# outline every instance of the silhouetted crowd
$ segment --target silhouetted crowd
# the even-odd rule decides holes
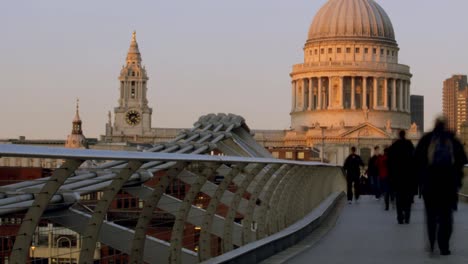
[[[440,117],[436,121],[433,131],[424,135],[420,140],[415,148],[410,140],[406,139],[405,131],[400,131],[398,139],[390,147],[385,147],[383,153],[380,153],[380,147],[375,145],[373,155],[369,160],[366,173],[373,193],[378,201],[383,195],[385,203],[385,210],[389,210],[391,200],[396,204],[397,220],[398,224],[409,224],[411,219],[411,208],[416,195],[423,198],[425,207],[428,243],[428,249],[433,253],[436,240],[442,256],[451,254],[449,243],[453,228],[453,211],[457,210],[458,198],[458,192],[462,185],[463,173],[463,167],[468,162],[463,146],[453,133],[447,129],[446,118]],[[361,158],[356,152],[356,147],[351,147],[351,153],[345,161],[343,168],[346,172],[347,184],[347,193],[348,203],[352,203],[354,195],[354,201],[358,202],[362,186],[360,182],[361,174],[361,167],[365,166]]]

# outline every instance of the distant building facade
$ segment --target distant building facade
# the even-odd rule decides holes
[[[105,135],[101,137],[102,141],[110,143],[122,142],[145,143],[150,143],[165,142],[175,137],[181,129],[159,128],[152,128],[151,125],[152,114],[153,110],[149,107],[147,98],[148,82],[149,78],[147,74],[146,69],[142,64],[142,58],[136,38],[136,32],[133,32],[125,64],[121,69],[119,79],[120,83],[119,92],[118,106],[114,108],[114,121],[112,124],[112,115],[109,111]]]
[[[79,105],[78,100],[76,106],[76,111],[75,116],[72,123],[72,131],[70,135],[68,135],[65,145],[66,148],[88,148],[87,140],[83,134],[82,127],[82,123],[81,119],[79,115]]]
[[[416,124],[420,133],[424,133],[424,96],[418,95],[411,95],[410,99],[411,117],[411,124]]]
[[[308,37],[304,47],[304,62],[293,66],[291,74],[292,82],[291,130],[253,130],[256,139],[275,156],[289,159],[322,160],[337,164],[341,164],[349,153],[350,146],[356,146],[359,153],[369,156],[374,145],[389,145],[396,137],[399,130],[407,130],[410,138],[414,141],[418,139],[423,127],[423,122],[411,123],[410,92],[411,78],[410,67],[398,63],[399,49],[390,18],[382,8],[373,0],[356,0],[363,3],[356,5],[349,5],[347,0],[334,0],[326,3],[316,15],[310,27]],[[101,143],[113,144],[119,142],[146,143],[157,143],[167,141],[175,137],[182,129],[158,128],[151,128],[151,111],[146,96],[148,76],[142,64],[135,33],[133,33],[129,51],[120,75],[120,94],[117,106],[114,110],[114,123],[110,113],[105,135],[101,136]]]
[[[460,134],[462,124],[466,122],[467,118],[467,110],[466,108],[468,96],[468,92],[467,75],[454,75],[450,78],[445,80],[443,84],[443,113],[448,120],[448,125],[449,129]]]

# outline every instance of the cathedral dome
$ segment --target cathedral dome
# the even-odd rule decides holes
[[[379,39],[383,41],[396,43],[395,38],[394,30],[390,19],[382,7],[373,0],[329,0],[319,11],[316,15],[310,27],[308,37],[308,42],[321,41],[329,39],[333,39],[337,40],[344,39]]]

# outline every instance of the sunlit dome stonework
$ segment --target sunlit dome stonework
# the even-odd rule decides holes
[[[371,0],[332,0],[325,4],[316,15],[310,28],[308,38],[308,42],[321,41],[325,39],[329,39],[368,38],[372,38],[373,40],[380,39],[387,42],[395,42],[395,36],[392,24],[388,16],[381,6]]]
[[[291,126],[293,130],[302,131],[319,127],[349,129],[365,124],[380,128],[390,135],[394,135],[397,130],[410,128],[410,85],[411,75],[409,67],[398,63],[399,48],[396,41],[393,27],[389,17],[380,5],[372,0],[329,0],[317,13],[310,27],[308,37],[304,47],[304,63],[293,66],[292,76],[292,95]]]

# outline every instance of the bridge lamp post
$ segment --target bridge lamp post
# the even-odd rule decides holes
[[[32,263],[36,262],[34,260],[35,256],[34,258],[34,252],[36,248],[34,242],[33,242],[30,248],[31,252],[31,261]]]

